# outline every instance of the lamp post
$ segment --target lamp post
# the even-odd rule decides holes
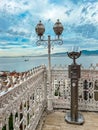
[[[78,112],[78,79],[80,78],[80,74],[81,70],[80,69],[80,64],[79,66],[76,62],[76,59],[80,57],[81,53],[81,50],[80,52],[74,51],[67,53],[68,57],[71,57],[69,58],[73,59],[73,63],[70,65],[69,66],[69,77],[71,80],[71,108],[70,112],[67,113],[65,119],[68,123],[75,124],[83,124],[84,122],[84,120],[82,114]]]
[[[56,43],[57,44],[62,45],[63,43],[62,39],[60,39],[60,35],[62,34],[64,28],[63,28],[62,24],[59,20],[59,18],[55,24],[54,23],[53,29],[55,33],[57,36],[57,38],[55,39],[51,39],[51,37],[52,36],[48,35],[48,39],[43,39],[43,37],[42,37],[45,31],[45,28],[41,21],[40,20],[35,29],[35,30],[39,38],[39,40],[35,43],[39,46],[40,45],[44,45],[44,43],[47,45],[48,49],[48,76],[49,88],[48,103],[47,109],[50,111],[54,110],[53,109],[52,100],[52,86],[51,71],[51,45]]]

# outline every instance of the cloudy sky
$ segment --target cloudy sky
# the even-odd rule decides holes
[[[38,38],[35,32],[35,27],[37,23],[41,20],[45,26],[46,32],[45,30],[44,38],[47,39],[47,37],[50,33],[52,39],[54,39],[55,35],[53,31],[53,26],[57,19],[60,19],[64,27],[64,30],[62,36],[63,41],[63,45],[62,46],[56,45],[53,47],[52,53],[59,52],[64,52],[69,50],[72,46],[76,46],[80,47],[81,50],[85,49],[90,50],[98,50],[98,0],[0,0],[0,56],[14,56],[33,55],[37,55],[47,53],[47,48],[42,46],[36,46],[36,42]]]

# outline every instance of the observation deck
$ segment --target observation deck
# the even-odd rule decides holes
[[[98,113],[92,112],[82,112],[83,115],[85,119],[85,123],[82,125],[77,125],[69,124],[65,122],[64,117],[66,114],[66,112],[59,111],[55,111],[47,115],[43,125],[42,130],[98,130]],[[37,130],[39,130],[38,128]]]
[[[42,130],[92,130],[90,129],[98,130],[98,76],[98,66],[95,66],[91,65],[88,70],[82,67],[81,73],[81,77],[79,80],[78,86],[79,90],[78,103],[79,107],[78,108],[79,112],[82,112],[83,116],[84,116],[85,122],[82,126],[76,125],[68,124],[65,122],[64,115],[65,117],[67,111],[70,110],[70,103],[71,99],[70,88],[71,86],[70,81],[68,77],[68,67],[66,66],[56,66],[52,67],[51,72],[52,84],[51,82],[52,92],[52,101],[53,109],[52,113],[47,114],[47,102],[49,91],[48,75],[48,71],[46,67],[44,65],[37,67],[36,67],[31,70],[28,71],[20,74],[7,75],[7,76],[0,80],[0,130],[34,130],[38,129],[41,130],[40,123],[42,124]],[[46,112],[46,116],[44,118],[43,122],[41,122],[43,115],[44,117],[44,112]],[[64,112],[60,111],[58,110],[63,110]]]

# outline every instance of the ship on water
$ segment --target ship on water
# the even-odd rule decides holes
[[[28,59],[23,60],[26,62],[30,60]]]

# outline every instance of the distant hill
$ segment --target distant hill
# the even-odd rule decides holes
[[[91,50],[93,51],[86,50],[82,50],[82,55],[85,56],[96,56],[97,55],[98,57],[98,50]],[[15,57],[13,58],[22,57],[47,57],[49,55],[47,54],[43,54],[45,55],[40,55],[34,56],[30,55],[32,56],[19,56],[13,57],[15,56],[4,56],[0,57],[1,58],[11,58]],[[56,57],[63,57],[67,56],[67,52],[62,52],[58,53],[55,53],[51,54],[51,56]]]
[[[98,55],[98,50],[89,51],[87,50],[83,50],[82,53],[82,55]]]
[[[89,56],[98,55],[98,50],[89,51],[87,50],[82,50],[82,55],[87,56]],[[61,56],[67,56],[67,52],[62,52],[58,53],[54,53],[50,55],[54,57]],[[47,54],[43,55],[41,56],[47,56]]]

